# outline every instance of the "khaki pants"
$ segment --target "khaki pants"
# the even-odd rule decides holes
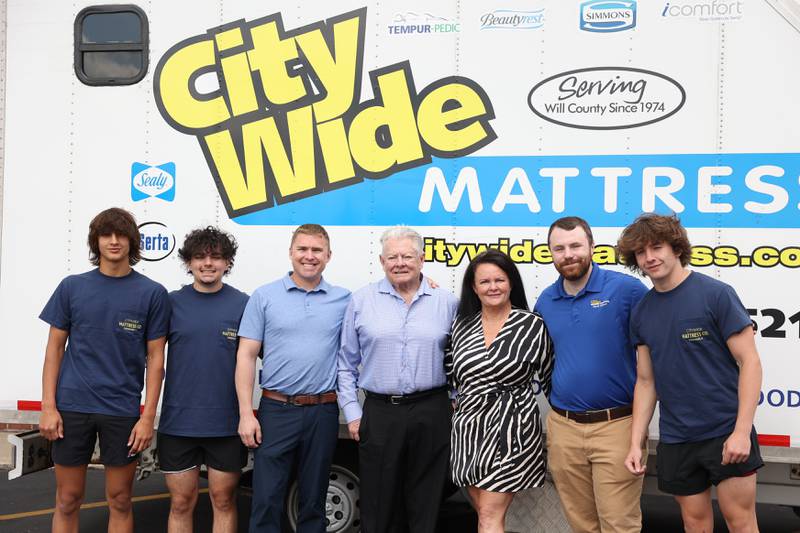
[[[608,422],[585,424],[578,423],[551,411],[547,419],[547,434],[548,462],[566,517],[574,531],[580,533],[641,532],[641,512],[640,501],[643,478],[630,473],[623,464],[629,450],[632,418],[628,416]],[[643,460],[647,458],[646,445],[643,451]]]

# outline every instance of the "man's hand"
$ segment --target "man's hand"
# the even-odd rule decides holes
[[[639,476],[643,475],[646,469],[642,462],[642,451],[640,446],[631,446],[631,447],[624,463],[627,469],[633,474]]]
[[[132,430],[127,443],[130,449],[129,452],[129,456],[132,456],[146,449],[150,444],[152,440],[154,431],[154,419],[145,417],[140,417]]]
[[[348,423],[348,429],[351,437],[354,441],[359,442],[360,440],[359,434],[360,426],[361,419],[360,418]]]
[[[63,423],[62,418],[57,409],[43,409],[40,416],[39,425],[40,432],[47,440],[52,441],[63,438]]]
[[[238,433],[244,445],[249,448],[255,448],[259,446],[262,440],[262,435],[260,425],[254,414],[250,414],[249,416],[240,416],[240,420],[238,429]]]
[[[751,445],[749,432],[745,434],[734,431],[723,444],[722,457],[722,465],[746,462],[750,454],[750,449]]]
[[[438,289],[440,286],[436,281],[429,277],[427,277],[427,279],[429,286],[433,289]]]

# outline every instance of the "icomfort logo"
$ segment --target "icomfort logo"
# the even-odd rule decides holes
[[[617,32],[631,29],[636,26],[636,1],[600,0],[591,0],[580,4],[580,29],[584,31],[603,33]]]
[[[507,29],[524,29],[528,30],[541,28],[544,24],[544,8],[531,11],[496,10],[481,16],[481,30]]]
[[[710,1],[685,3],[679,2],[667,2],[662,11],[662,17],[669,18],[675,18],[694,19],[702,21],[721,21],[741,19],[743,14],[743,1],[724,1],[712,0]]]
[[[151,221],[139,224],[141,258],[145,261],[159,261],[164,259],[170,255],[174,250],[176,245],[176,240],[174,234],[170,232],[167,226],[161,222]]]
[[[134,161],[131,168],[131,197],[133,201],[139,201],[153,197],[172,202],[175,196],[175,163],[171,162],[156,166],[152,166]]]

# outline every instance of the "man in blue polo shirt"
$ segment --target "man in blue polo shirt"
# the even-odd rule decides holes
[[[552,409],[547,420],[548,462],[567,518],[573,530],[581,532],[639,532],[641,528],[640,502],[642,479],[632,475],[625,467],[626,443],[630,441],[633,392],[636,376],[636,350],[629,337],[629,323],[632,310],[646,292],[645,286],[633,277],[613,271],[602,269],[592,262],[594,242],[589,223],[578,217],[564,217],[554,222],[549,229],[548,242],[555,267],[560,275],[557,281],[542,292],[534,308],[542,315],[554,344],[555,356],[550,402]]]
[[[279,533],[286,490],[291,469],[296,460],[299,503],[297,529],[301,533],[322,533],[326,530],[325,501],[330,468],[338,434],[338,410],[336,392],[336,361],[344,312],[350,297],[348,290],[328,284],[321,276],[331,257],[329,236],[323,226],[306,224],[296,228],[291,240],[290,255],[293,270],[284,277],[257,289],[250,299],[239,327],[240,344],[237,355],[236,382],[240,416],[239,435],[246,446],[255,448],[252,509],[250,523],[250,532]],[[262,395],[257,418],[252,414],[252,398],[256,359],[263,345],[263,360],[260,381]]]

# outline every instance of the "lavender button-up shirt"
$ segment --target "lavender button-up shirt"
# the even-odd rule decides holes
[[[443,359],[451,325],[457,310],[458,300],[452,293],[442,289],[432,289],[424,278],[410,305],[406,303],[385,278],[355,292],[347,307],[342,328],[341,346],[338,357],[338,388],[339,404],[348,423],[361,418],[362,409],[358,401],[357,388],[380,394],[407,394],[443,386],[446,382]]]

